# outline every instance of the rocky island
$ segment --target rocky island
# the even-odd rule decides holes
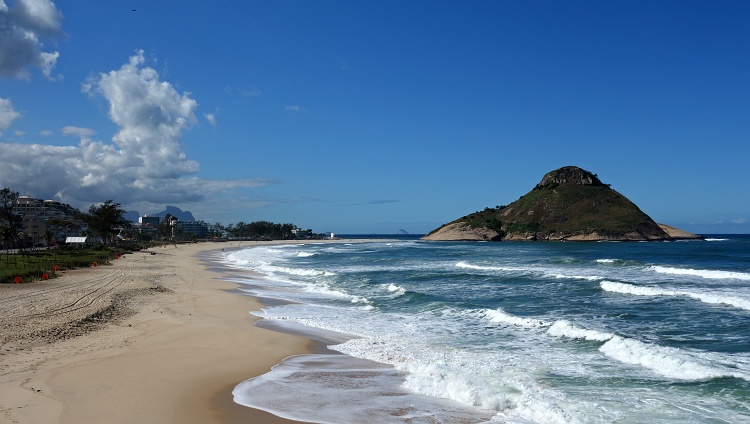
[[[599,180],[598,175],[574,166],[567,166],[547,173],[531,191],[509,205],[489,208],[465,216],[438,228],[421,239],[426,240],[453,241],[465,240],[472,241],[649,241],[699,239],[703,237],[663,224],[658,224],[627,198]]]

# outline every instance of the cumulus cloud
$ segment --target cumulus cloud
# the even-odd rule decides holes
[[[92,78],[84,84],[83,91],[93,96],[102,97],[109,103],[109,118],[119,126],[119,130],[112,138],[113,144],[93,139],[94,132],[88,128],[69,126],[62,128],[62,134],[79,138],[78,146],[53,146],[36,144],[0,143],[0,180],[6,186],[42,197],[54,197],[78,207],[111,199],[123,204],[202,202],[208,194],[221,195],[237,189],[267,185],[268,181],[255,179],[221,180],[205,180],[195,176],[199,169],[198,163],[187,158],[180,145],[180,136],[196,122],[195,111],[198,103],[187,93],[180,93],[168,82],[162,81],[155,70],[144,65],[143,51],[137,51],[121,68]],[[6,128],[15,117],[9,101],[0,102],[1,116],[5,116]]]
[[[15,111],[15,110],[10,99],[0,98],[0,137],[3,131],[9,128],[15,120],[21,116],[19,112]]]
[[[209,122],[209,124],[215,127],[217,123],[216,116],[215,114],[211,113],[206,113],[208,114],[204,114],[205,119]]]
[[[0,76],[19,78],[24,78],[28,76],[28,67],[38,67],[49,78],[59,56],[58,52],[45,52],[41,38],[51,38],[62,34],[61,27],[62,15],[50,0],[17,0],[9,7],[5,0],[0,0]]]

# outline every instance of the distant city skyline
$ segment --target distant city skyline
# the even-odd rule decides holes
[[[511,2],[507,1],[249,2],[222,4],[195,1],[176,8],[174,2],[137,0],[124,4],[86,0],[0,0],[0,185],[34,197],[58,200],[80,209],[110,199],[142,214],[153,214],[171,205],[191,211],[197,219],[226,224],[264,220],[337,233],[423,233],[476,210],[510,203],[533,188],[548,171],[569,165],[582,166],[634,202],[656,221],[698,233],[750,233],[750,167],[746,166],[750,151],[750,4],[739,1],[635,1]]]

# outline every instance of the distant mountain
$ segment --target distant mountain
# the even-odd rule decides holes
[[[177,207],[168,205],[165,210],[157,213],[151,214],[151,216],[157,216],[163,218],[168,214],[169,214],[175,217],[180,221],[195,221],[195,219],[190,211],[183,211]]]
[[[656,223],[627,198],[600,181],[597,175],[574,166],[568,166],[547,173],[537,185],[528,193],[509,205],[490,208],[464,216],[435,230],[422,239],[429,240],[485,240],[534,241],[538,240],[559,241],[591,241],[610,240],[625,241],[698,239],[702,237]]]
[[[403,229],[399,229],[396,234],[403,235],[408,235],[409,233],[407,231]]]
[[[195,219],[190,211],[183,211],[177,207],[168,205],[165,210],[154,214],[149,214],[149,216],[155,216],[159,217],[163,219],[167,214],[174,216],[180,221],[195,221]],[[138,211],[128,211],[122,215],[129,221],[134,223],[138,222],[141,215]]]
[[[138,223],[139,221],[140,215],[138,211],[128,211],[123,214],[123,217],[127,220],[133,223]]]

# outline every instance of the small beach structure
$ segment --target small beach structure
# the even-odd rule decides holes
[[[66,237],[66,239],[65,244],[73,246],[82,247],[86,245],[88,237]]]

